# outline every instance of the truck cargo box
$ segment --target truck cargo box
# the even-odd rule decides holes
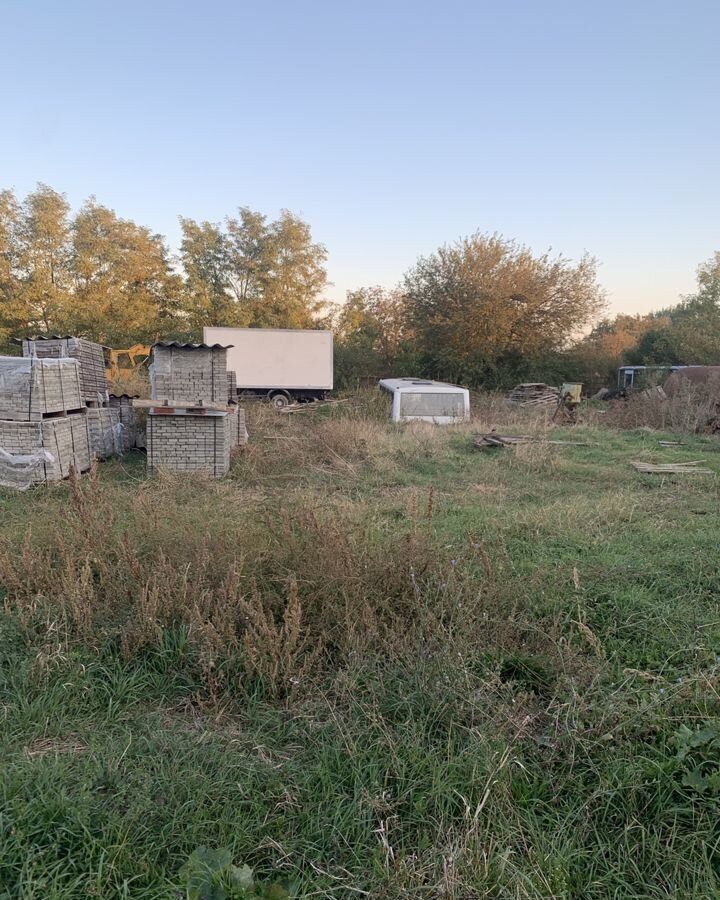
[[[247,390],[269,393],[276,391],[285,391],[291,394],[321,392],[331,390],[333,386],[333,333],[325,330],[206,327],[203,331],[203,342],[210,344],[232,345],[228,351],[227,369],[236,373],[238,391]]]

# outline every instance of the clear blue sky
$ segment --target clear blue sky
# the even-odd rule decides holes
[[[177,248],[179,214],[217,222],[243,204],[274,215],[284,206],[306,218],[329,252],[330,297],[341,300],[348,288],[372,284],[392,286],[419,255],[476,230],[501,232],[540,251],[549,248],[574,258],[586,250],[601,260],[600,275],[615,311],[643,311],[665,305],[694,287],[696,266],[720,246],[720,3],[716,0],[646,0],[474,2],[222,2],[2,0],[0,184],[24,195],[40,180],[63,192],[75,207],[91,194],[121,214],[162,233]]]

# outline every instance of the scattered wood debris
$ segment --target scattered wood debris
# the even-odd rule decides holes
[[[510,391],[506,399],[508,403],[525,406],[557,405],[561,395],[557,389],[544,383],[523,383],[518,385]]]
[[[647,388],[641,392],[641,397],[648,399],[654,399],[662,401],[667,400],[667,395],[662,386],[656,385]]]
[[[473,436],[473,444],[476,449],[485,449],[499,447],[506,447],[526,443],[539,443],[556,445],[577,446],[591,446],[588,442],[562,440],[553,440],[540,437],[520,435],[500,435],[493,432],[485,434],[478,434]]]
[[[712,470],[700,465],[705,460],[698,460],[680,463],[652,464],[640,461],[631,461],[631,465],[639,472],[645,474],[713,474]]]

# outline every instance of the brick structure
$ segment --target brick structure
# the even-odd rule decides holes
[[[197,404],[199,409],[183,409],[170,406],[167,412],[151,409],[147,414],[146,435],[148,471],[199,472],[212,477],[222,477],[228,473],[234,432],[231,426],[228,403],[229,381],[227,370],[227,348],[219,345],[164,343],[154,344],[150,374],[152,399],[168,403]]]
[[[200,472],[212,477],[223,477],[229,470],[231,442],[231,433],[228,425],[229,417],[227,413],[205,414],[157,414],[150,411],[147,418],[146,438],[147,444],[147,462],[149,471]]]
[[[45,359],[14,357],[0,357],[0,419],[18,421],[39,421],[49,415],[74,410],[84,409],[85,405],[81,389],[79,363],[73,359]]]
[[[101,405],[107,404],[108,396],[105,368],[104,351],[101,345],[84,339],[72,336],[58,336],[46,337],[38,336],[22,340],[23,357],[30,357],[60,359],[58,358],[75,358],[80,364],[80,377],[81,391],[84,402]]]
[[[150,369],[152,398],[159,405],[148,410],[145,436],[149,471],[200,472],[212,477],[223,477],[229,470],[231,448],[247,442],[245,412],[229,401],[237,394],[235,375],[227,372],[227,348],[219,345],[164,343],[154,345]]]

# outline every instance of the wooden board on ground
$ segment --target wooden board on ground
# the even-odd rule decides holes
[[[711,469],[699,466],[705,460],[697,460],[681,463],[653,464],[640,461],[631,461],[631,465],[639,472],[645,474],[713,474]]]
[[[473,445],[478,449],[485,449],[497,447],[506,447],[526,443],[539,443],[555,445],[578,446],[591,446],[588,442],[547,439],[543,437],[507,435],[501,435],[494,433],[473,435]]]

